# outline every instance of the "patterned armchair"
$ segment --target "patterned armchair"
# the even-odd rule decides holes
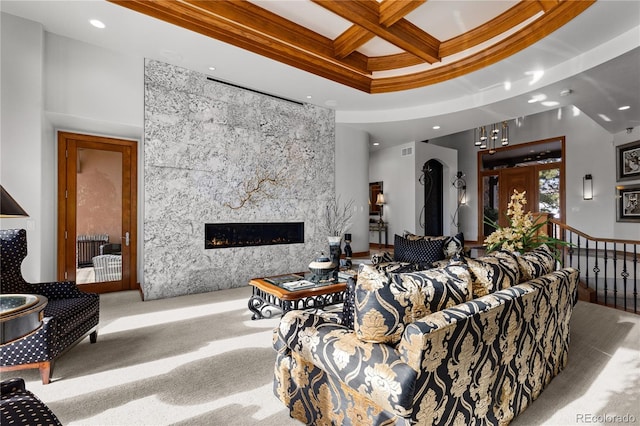
[[[21,265],[27,254],[26,230],[22,229],[12,229],[10,230],[0,230],[1,250],[1,265],[0,286],[2,294],[38,294],[47,297],[48,303],[44,310],[43,326],[35,332],[24,337],[0,346],[0,371],[6,371],[33,368],[39,368],[43,384],[49,384],[54,360],[89,334],[91,343],[95,343],[97,339],[97,328],[99,320],[99,295],[80,291],[72,281],[31,284],[26,282],[21,274]]]

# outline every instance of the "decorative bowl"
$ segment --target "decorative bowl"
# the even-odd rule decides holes
[[[318,280],[326,280],[330,278],[332,273],[335,269],[337,265],[331,261],[331,259],[322,253],[320,256],[309,264],[309,269],[314,275]]]

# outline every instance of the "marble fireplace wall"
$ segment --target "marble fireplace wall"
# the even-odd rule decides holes
[[[248,285],[249,278],[307,270],[308,264],[319,252],[328,250],[326,234],[322,228],[322,217],[327,204],[335,195],[334,174],[335,122],[334,111],[306,104],[302,105],[209,80],[204,74],[149,59],[145,63],[145,95],[143,293],[147,300]],[[204,250],[204,223],[259,222],[290,222],[304,222],[305,242],[300,244],[214,249]]]

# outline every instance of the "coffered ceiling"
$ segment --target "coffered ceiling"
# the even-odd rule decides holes
[[[500,61],[535,43],[562,26],[591,6],[595,0],[571,1],[547,0],[530,1],[469,2],[466,8],[453,9],[442,2],[421,0],[300,0],[293,2],[229,0],[225,1],[195,0],[109,0],[114,3],[270,58],[368,93],[382,93],[412,89],[438,83],[464,75]]]
[[[436,138],[468,130],[476,126],[530,115],[573,105],[612,134],[640,125],[640,1],[610,0],[587,1],[449,0],[384,1],[354,0],[253,0],[249,1],[165,0],[72,0],[0,0],[0,11],[41,24],[45,32],[77,41],[88,51],[97,46],[96,55],[116,52],[126,58],[149,58],[194,70],[220,81],[335,110],[336,123],[366,131],[379,148],[402,143]],[[104,21],[105,28],[97,29],[89,24],[90,18]],[[140,93],[132,94],[131,102],[144,102]],[[67,117],[56,117],[67,128]],[[546,102],[530,102],[545,97]]]

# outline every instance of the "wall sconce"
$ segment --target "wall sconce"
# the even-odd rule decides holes
[[[458,190],[458,205],[466,205],[467,203],[466,182],[464,178],[465,174],[459,170],[451,184]]]
[[[583,178],[583,199],[586,200],[592,200],[593,198],[593,182],[592,175],[590,174],[586,174]]]

